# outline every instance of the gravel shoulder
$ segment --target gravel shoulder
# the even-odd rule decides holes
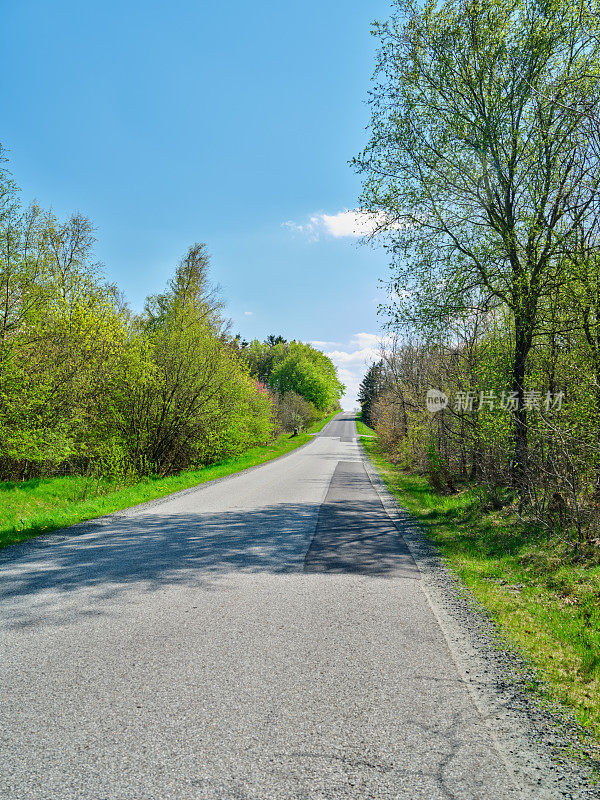
[[[600,748],[590,735],[562,709],[549,707],[545,701],[543,681],[519,654],[500,634],[486,611],[447,567],[434,544],[428,541],[419,522],[404,509],[388,489],[376,469],[364,453],[366,470],[388,514],[406,543],[421,573],[422,588],[443,632],[459,674],[467,685],[476,707],[488,726],[496,747],[518,784],[523,786],[524,796],[535,798],[566,798],[580,800],[600,797]]]

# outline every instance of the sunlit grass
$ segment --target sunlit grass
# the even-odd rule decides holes
[[[451,568],[491,614],[501,631],[539,671],[549,684],[551,697],[570,708],[581,723],[590,727],[600,739],[600,567],[592,552],[583,558],[567,545],[532,526],[527,526],[509,510],[491,511],[475,490],[466,488],[452,495],[440,495],[433,490],[426,477],[401,472],[379,453],[376,440],[363,438],[362,443],[387,485],[404,507],[425,523],[426,534],[437,544]]]
[[[356,426],[358,435],[372,436],[376,435],[376,432],[365,424],[362,420],[362,412],[358,412],[356,419]]]
[[[187,471],[167,477],[150,476],[134,484],[125,486],[105,478],[98,479],[79,476],[40,478],[22,482],[0,482],[0,548],[32,537],[123,509],[250,468],[285,454],[312,440],[311,434],[319,431],[334,415],[333,414],[297,436],[283,435],[268,445],[253,448],[243,454],[202,469]]]

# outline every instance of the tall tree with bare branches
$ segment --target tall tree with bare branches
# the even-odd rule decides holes
[[[369,144],[354,162],[364,177],[363,208],[376,215],[393,257],[392,288],[397,299],[390,307],[393,323],[414,325],[422,331],[443,326],[455,313],[468,314],[470,307],[506,307],[512,319],[512,389],[516,398],[512,468],[514,484],[522,486],[527,463],[527,413],[523,400],[527,360],[540,325],[542,305],[565,283],[564,257],[581,228],[596,224],[600,172],[597,148],[586,130],[600,103],[600,45],[576,7],[562,0],[449,0],[442,5],[429,0],[421,7],[410,1],[397,3],[391,20],[375,24],[374,31],[380,42],[375,84],[370,99],[372,113]]]

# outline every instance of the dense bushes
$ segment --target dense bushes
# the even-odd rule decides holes
[[[290,391],[276,397],[276,402],[277,416],[282,429],[286,431],[291,431],[297,428],[308,428],[319,419],[320,414],[314,405],[295,392]]]
[[[339,408],[339,401],[344,388],[337,378],[335,368],[329,358],[319,351],[304,343],[293,341],[288,343],[280,337],[271,336],[264,343],[255,340],[241,350],[252,374],[257,380],[267,384],[276,398],[278,418],[283,430],[291,430],[297,427],[306,427],[325,413],[331,412]]]
[[[0,476],[3,480],[41,475],[89,472],[123,475],[149,473],[163,474],[211,462],[269,440],[276,427],[273,397],[251,377],[248,367],[230,344],[220,306],[208,279],[208,259],[204,245],[194,245],[178,265],[165,293],[147,299],[142,315],[131,314],[114,287],[106,284],[92,258],[93,232],[88,220],[78,215],[63,222],[34,205],[22,211],[16,189],[4,172],[1,177],[0,246]]]
[[[211,463],[270,440],[278,431],[307,426],[337,405],[342,390],[330,360],[310,346],[273,337],[262,344],[254,342],[249,346],[230,336],[221,303],[208,277],[209,259],[204,244],[194,244],[177,266],[164,292],[147,298],[142,314],[132,314],[115,286],[106,283],[92,253],[94,238],[90,221],[78,214],[63,222],[35,205],[22,209],[17,190],[5,169],[0,169],[0,480],[59,474],[89,473],[127,478],[153,473],[162,475]]]
[[[455,327],[453,338],[424,343],[395,341],[384,354],[383,369],[385,380],[370,412],[384,452],[401,467],[428,473],[435,487],[452,492],[462,483],[473,482],[480,486],[487,503],[497,508],[513,501],[519,510],[574,544],[598,543],[600,534],[600,423],[598,415],[597,378],[583,338],[573,328],[567,333],[550,332],[546,338],[540,336],[528,359],[524,396],[527,407],[527,462],[522,483],[515,484],[512,466],[514,435],[513,404],[517,401],[510,389],[510,336],[500,317],[487,313],[479,317],[476,327],[466,323],[462,331]],[[427,392],[433,389],[443,392],[449,403],[433,413],[427,407]]]

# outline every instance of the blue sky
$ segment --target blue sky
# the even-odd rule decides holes
[[[9,150],[12,172],[27,201],[34,198],[63,216],[77,210],[89,215],[97,227],[97,253],[109,278],[117,282],[137,310],[147,294],[162,289],[179,257],[196,241],[206,242],[212,257],[212,276],[221,285],[234,330],[249,339],[274,334],[315,342],[333,358],[350,389],[344,405],[353,406],[356,385],[376,350],[381,321],[377,316],[378,280],[389,272],[384,252],[357,243],[361,221],[350,213],[356,206],[361,183],[346,162],[366,143],[367,97],[376,43],[369,33],[371,20],[388,16],[389,2],[257,2],[96,2],[0,0],[0,77],[3,112],[0,141]]]

